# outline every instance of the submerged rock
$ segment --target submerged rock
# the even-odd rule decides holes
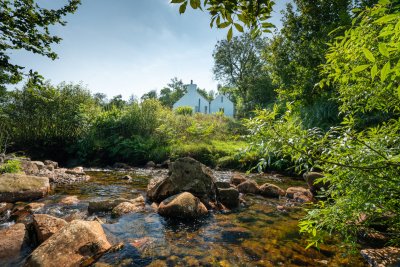
[[[264,183],[259,189],[259,193],[265,197],[278,198],[285,195],[285,191],[279,187],[275,185],[267,183]]]
[[[6,202],[28,201],[44,197],[49,193],[50,189],[49,179],[45,177],[30,176],[23,174],[2,174],[0,177],[0,202]]]
[[[28,267],[39,266],[79,266],[84,260],[107,251],[111,246],[107,239],[100,223],[93,221],[85,221],[75,220],[54,234],[37,248],[27,259],[24,266]]]
[[[77,196],[69,196],[62,198],[60,201],[61,204],[69,205],[73,205],[79,203],[79,200]]]
[[[116,207],[120,204],[124,202],[133,203],[131,204],[139,205],[139,203],[144,206],[145,201],[143,197],[144,196],[140,196],[134,199],[128,199],[122,198],[112,199],[100,201],[93,201],[89,202],[89,204],[88,209],[89,213],[102,212],[110,212]]]
[[[25,245],[27,245],[28,240],[28,236],[26,230],[25,225],[21,223],[17,223],[6,229],[0,230],[0,260],[4,259],[8,259],[14,258],[20,255],[21,251]]]
[[[250,180],[250,179],[240,183],[237,187],[238,191],[241,193],[247,193],[256,194],[259,192],[259,188],[257,184],[254,180]]]
[[[43,208],[45,205],[45,203],[33,202],[31,203],[30,203],[23,208],[26,210],[30,210],[28,211],[36,212]]]
[[[131,181],[132,179],[133,178],[129,175],[126,175],[120,178],[123,180],[126,180]]]
[[[208,211],[204,204],[200,200],[200,199],[188,192],[184,192],[177,195],[172,196],[168,198],[161,202],[158,208],[158,213],[163,216],[167,217],[183,219],[191,219],[200,217],[207,214]]]
[[[189,192],[206,202],[216,200],[216,193],[215,178],[211,170],[201,163],[189,157],[177,159],[174,163],[170,164],[170,173],[169,177],[152,179],[148,185],[147,196],[152,201],[160,202],[170,196],[183,192]]]
[[[57,232],[63,227],[67,225],[67,223],[65,220],[58,218],[45,214],[34,214],[33,217],[33,224],[39,244],[42,243],[50,237]]]
[[[376,249],[367,249],[361,250],[361,254],[370,265],[371,266],[375,267],[392,266],[400,266],[400,248],[394,247],[384,247],[386,248]]]
[[[228,188],[222,188],[218,189],[218,193],[219,201],[225,206],[230,209],[236,208],[238,207],[240,203],[239,196],[239,191],[236,189],[232,187]]]

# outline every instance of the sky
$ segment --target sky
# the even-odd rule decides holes
[[[212,53],[218,40],[226,38],[226,29],[209,28],[210,16],[206,13],[188,8],[185,14],[180,15],[178,11],[178,5],[169,4],[169,0],[83,0],[77,12],[66,17],[67,26],[54,26],[51,32],[63,39],[60,44],[53,45],[53,50],[59,55],[55,62],[47,58],[22,51],[14,51],[10,54],[12,62],[25,66],[27,71],[32,68],[54,84],[64,82],[82,83],[93,93],[104,93],[110,98],[116,95],[122,95],[125,100],[132,95],[139,97],[151,90],[160,90],[174,77],[182,79],[184,83],[190,83],[191,79],[201,88],[208,90],[216,90],[218,81],[214,80],[212,71],[213,65]],[[276,3],[271,22],[280,27],[281,11],[284,7],[287,0]],[[56,8],[65,4],[67,0],[39,0],[37,4],[49,8]]]

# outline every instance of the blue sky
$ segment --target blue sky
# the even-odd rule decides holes
[[[51,81],[56,84],[63,81],[76,83],[81,82],[85,85],[94,93],[98,92],[105,93],[109,97],[120,94],[126,99],[132,95],[140,97],[144,93],[154,89],[160,89],[168,83],[172,77],[178,77],[188,84],[192,78],[198,86],[207,90],[216,90],[218,82],[213,79],[212,69],[213,65],[212,52],[217,41],[226,37],[226,30],[210,29],[209,24],[209,14],[188,9],[184,15],[179,15],[177,5],[169,4],[169,0],[82,0],[82,4],[74,15],[68,15],[66,19],[68,23],[65,27],[53,27],[52,32],[64,39],[60,44],[53,46],[59,57],[56,61],[21,51],[14,51],[11,55],[13,62],[25,66],[27,70],[34,69]],[[280,27],[280,16],[279,11],[285,6],[286,0],[276,5],[271,22]],[[38,4],[54,8],[63,4],[66,0],[39,0]]]

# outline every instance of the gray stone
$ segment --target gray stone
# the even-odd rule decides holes
[[[159,202],[170,196],[183,192],[189,192],[206,202],[216,200],[216,193],[215,178],[209,168],[194,159],[188,157],[177,159],[174,163],[170,164],[170,176],[166,178],[159,178],[151,180],[148,186],[147,196],[153,201]]]
[[[239,192],[237,189],[230,187],[232,188],[222,188],[218,189],[218,193],[219,201],[225,206],[230,209],[236,208],[238,207],[240,203],[239,196]]]

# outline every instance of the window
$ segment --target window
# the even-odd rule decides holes
[[[207,106],[204,106],[204,113],[207,114],[208,108]]]
[[[223,96],[221,96],[221,103],[223,103]]]
[[[223,113],[224,115],[224,108],[219,108],[219,112]]]

